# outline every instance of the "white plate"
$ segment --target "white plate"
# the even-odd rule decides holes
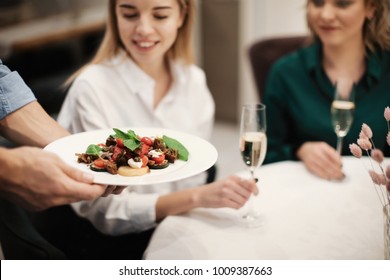
[[[105,172],[95,172],[89,169],[87,165],[82,163],[77,163],[77,158],[76,153],[82,153],[86,151],[88,145],[92,144],[105,143],[108,136],[116,133],[111,129],[97,130],[75,134],[59,139],[47,145],[44,149],[55,153],[61,157],[64,161],[79,169],[94,174],[94,183],[112,185],[120,185],[124,186],[131,185],[143,185],[170,182],[186,178],[200,173],[208,169],[216,162],[218,155],[217,151],[213,145],[206,141],[198,137],[188,134],[168,129],[154,128],[118,128],[123,131],[132,130],[139,136],[153,137],[166,135],[177,140],[185,146],[189,152],[189,157],[188,161],[176,160],[174,164],[170,164],[167,168],[159,170],[153,170],[148,174],[142,176],[130,177],[115,175]]]

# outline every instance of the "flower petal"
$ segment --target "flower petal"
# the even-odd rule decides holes
[[[384,158],[383,152],[381,150],[377,149],[373,149],[371,152],[371,156],[376,162],[381,163],[383,162]]]
[[[376,173],[375,171],[371,170],[369,170],[369,174],[371,178],[374,183],[374,184],[379,185],[383,185],[381,184],[385,185],[386,183],[386,182],[383,177],[384,177],[384,175]]]
[[[386,107],[384,111],[384,116],[386,120],[386,121],[390,121],[390,108],[388,107]]]
[[[361,138],[357,140],[357,143],[362,149],[367,151],[372,148],[372,144],[371,143],[368,139]]]
[[[390,132],[388,132],[386,139],[388,145],[390,146]]]
[[[359,134],[359,139],[369,139],[363,131],[362,130]]]
[[[372,138],[373,134],[372,130],[371,129],[367,124],[363,123],[362,127],[362,131],[368,138]]]
[[[350,150],[354,157],[355,156],[357,158],[361,158],[362,156],[362,151],[361,149],[357,144],[353,143],[354,144],[350,144],[349,147]]]

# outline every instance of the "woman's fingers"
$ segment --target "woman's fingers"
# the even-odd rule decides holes
[[[253,180],[248,180],[235,176],[233,176],[228,179],[225,190],[226,196],[229,201],[230,206],[228,207],[238,208],[242,207],[246,202],[249,199],[250,195],[254,192],[258,192],[256,184]]]
[[[333,179],[339,179],[343,177],[341,159],[334,148],[323,142],[307,142],[301,146],[301,147],[298,151],[297,155],[303,162],[310,172],[322,178],[330,180]]]

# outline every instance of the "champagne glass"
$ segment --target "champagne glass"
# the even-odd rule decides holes
[[[247,105],[243,105],[242,110],[240,126],[240,150],[242,158],[245,164],[249,169],[252,179],[257,181],[254,173],[256,168],[257,168],[263,163],[266,153],[267,148],[266,125],[266,118],[265,114],[266,106],[262,104],[249,104]],[[241,218],[242,222],[249,227],[253,227],[261,225],[263,221],[261,214],[254,209],[252,195],[247,204],[249,209]]]
[[[337,152],[341,155],[342,153],[343,139],[347,134],[352,124],[354,116],[354,108],[355,110],[353,83],[347,80],[339,80],[336,84],[334,99],[331,106],[331,114],[332,124],[335,132],[337,136],[337,144],[336,148]]]

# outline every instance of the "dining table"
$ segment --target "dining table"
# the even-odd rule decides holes
[[[376,166],[368,157],[358,158],[345,155],[342,159],[345,179],[336,181],[322,179],[309,172],[301,161],[284,161],[260,166],[255,173],[258,180],[259,195],[253,197],[253,205],[261,215],[262,223],[256,227],[250,227],[240,221],[248,205],[240,209],[222,208],[217,209],[205,208],[198,208],[181,215],[168,216],[157,226],[144,254],[144,259],[153,260],[241,260],[245,259],[288,260],[384,260],[384,235],[382,196],[385,189],[374,185],[367,171]],[[249,170],[237,171],[238,176],[249,178]],[[390,162],[386,157],[384,165]]]

